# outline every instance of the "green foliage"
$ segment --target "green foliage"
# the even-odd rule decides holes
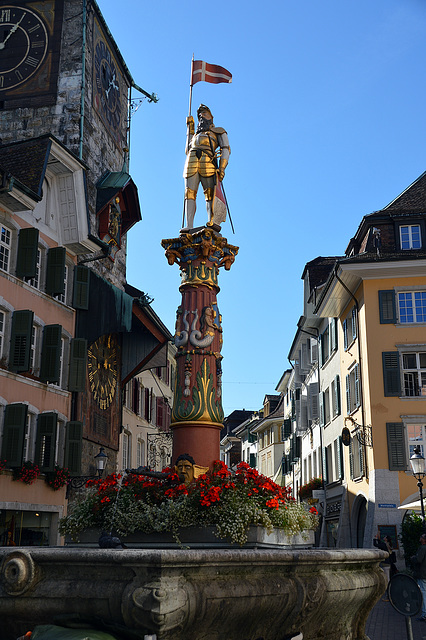
[[[148,477],[129,475],[123,478],[114,474],[104,479],[89,481],[85,498],[71,506],[68,515],[60,521],[60,534],[69,534],[76,540],[82,531],[88,528],[96,528],[107,531],[113,530],[121,537],[138,531],[146,533],[155,532],[172,532],[178,542],[179,529],[187,527],[216,527],[218,537],[242,545],[247,541],[247,532],[250,525],[261,525],[270,532],[275,528],[283,529],[287,534],[303,533],[318,527],[318,517],[316,509],[296,502],[291,496],[289,490],[274,483],[243,462],[238,465],[236,472],[232,474],[223,462],[217,461],[209,472],[188,485],[181,484],[177,475],[174,479],[167,482]]]
[[[404,550],[406,565],[410,567],[410,558],[415,555],[419,546],[419,540],[420,536],[423,532],[423,524],[422,519],[418,514],[411,512],[405,516],[401,526],[401,531],[399,538],[403,546]]]

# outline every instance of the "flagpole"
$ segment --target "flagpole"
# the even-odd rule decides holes
[[[190,117],[191,116],[192,102],[192,92],[193,86],[192,82],[193,76],[194,53],[193,54],[191,62],[191,74],[190,85],[189,104],[189,112],[188,116]]]

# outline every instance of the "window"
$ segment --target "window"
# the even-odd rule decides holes
[[[143,466],[144,466],[145,456],[145,445],[143,440],[139,439],[137,441],[136,462],[136,467]]]
[[[340,405],[340,379],[338,375],[337,375],[331,384],[331,391],[332,413],[332,417],[336,417],[336,416],[340,415],[341,410]]]
[[[345,351],[354,342],[357,337],[357,311],[356,307],[353,307],[351,313],[343,322],[344,345]]]
[[[6,227],[0,224],[0,269],[7,272],[9,271],[10,261],[11,237],[11,231]]]
[[[357,409],[360,405],[360,387],[359,370],[359,366],[357,363],[346,377],[346,387],[347,409],[348,414],[350,414]]]
[[[407,323],[426,322],[426,291],[414,291],[410,292],[398,292],[399,320],[402,323]]]
[[[53,296],[55,299],[65,304],[66,304],[67,298],[67,291],[68,271],[68,266],[65,266],[64,273],[63,289],[63,293],[58,294]]]
[[[122,440],[122,469],[124,470],[128,468],[129,468],[129,464],[130,442],[130,437],[128,433],[123,433]]]
[[[28,412],[27,415],[25,430],[24,436],[23,451],[23,461],[27,461],[31,459],[31,450],[33,431],[32,427],[35,416]]]
[[[424,457],[426,449],[425,443],[425,425],[419,424],[406,424],[406,432],[408,444],[408,456],[409,458],[413,455],[415,446],[419,446],[421,453]]]
[[[323,396],[324,398],[323,402],[324,406],[324,423],[326,424],[330,422],[330,392],[328,387],[324,392]]]
[[[23,279],[26,283],[35,288],[38,289],[40,288],[40,284],[41,262],[41,252],[38,247],[36,252],[35,275],[32,277],[23,277]]]
[[[0,358],[2,357],[3,353],[4,340],[5,336],[4,337],[5,325],[5,313],[1,311],[0,312]]]
[[[417,249],[421,248],[421,238],[420,225],[406,225],[404,226],[400,226],[400,236],[401,248],[402,250]]]
[[[37,420],[37,430],[35,452],[35,462],[40,468],[41,472],[53,471],[56,462],[57,438],[58,429],[57,428],[57,414],[53,412],[49,412],[47,413],[39,414]]]
[[[355,434],[351,439],[349,446],[349,453],[350,471],[351,479],[358,479],[362,477],[364,473],[363,447],[360,443],[357,436]]]
[[[403,380],[404,382],[404,392],[405,396],[426,396],[426,352],[422,352],[402,353]]]

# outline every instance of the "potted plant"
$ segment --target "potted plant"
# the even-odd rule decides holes
[[[170,532],[178,543],[180,533],[190,528],[213,528],[218,538],[242,545],[246,543],[250,526],[262,527],[270,534],[275,528],[289,535],[311,532],[317,525],[317,512],[315,508],[309,508],[296,502],[290,495],[289,490],[276,484],[243,462],[238,465],[236,472],[232,473],[222,461],[216,461],[209,472],[200,476],[188,485],[181,483],[177,475],[172,473],[166,481],[140,475],[128,475],[123,477],[113,474],[104,479],[88,480],[88,491],[84,498],[71,505],[69,513],[60,523],[60,533],[77,539],[87,527],[114,532],[121,538],[137,532],[150,533]]]
[[[40,470],[38,466],[34,463],[30,461],[25,461],[21,467],[16,467],[12,469],[13,476],[13,480],[22,482],[29,485],[33,484],[37,479],[40,475]]]
[[[315,490],[322,489],[323,483],[321,478],[312,478],[309,482],[301,486],[298,493],[300,500],[306,500],[312,498],[312,492]]]

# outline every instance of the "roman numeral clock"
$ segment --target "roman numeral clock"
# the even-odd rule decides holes
[[[125,81],[120,62],[114,53],[109,41],[101,26],[95,18],[94,23],[93,68],[93,106],[108,131],[120,148],[126,146],[127,106],[127,93],[128,87]]]
[[[33,99],[37,100],[37,104],[50,104],[56,100],[56,89],[62,27],[63,0],[46,0],[42,1],[12,3],[0,2],[0,100],[6,108],[9,101],[25,98],[29,98],[28,107],[32,104]]]

